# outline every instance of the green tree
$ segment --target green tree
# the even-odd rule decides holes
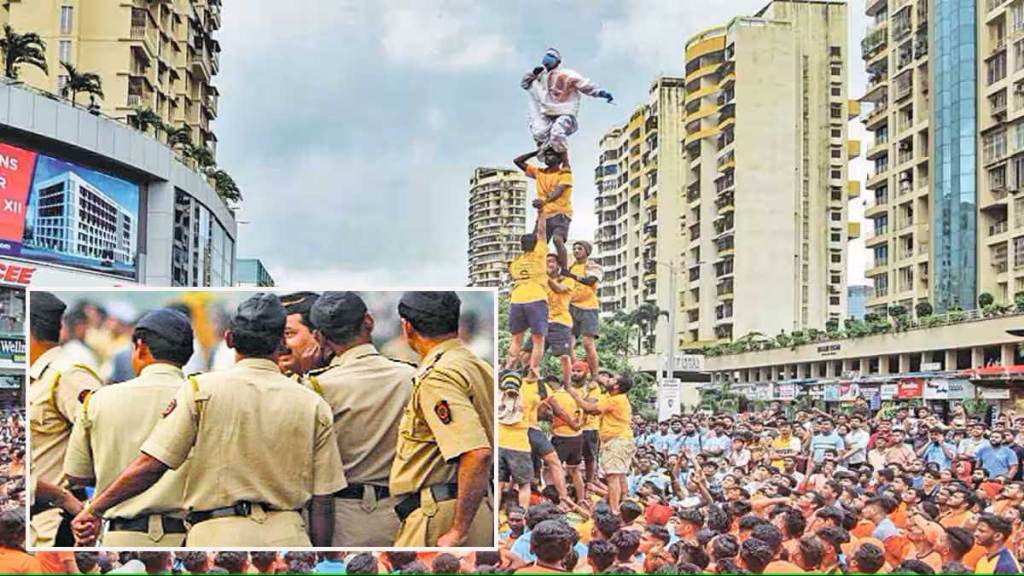
[[[193,161],[200,170],[205,171],[215,166],[215,160],[212,153],[206,146],[193,144],[189,144],[185,148],[183,153],[185,157]]]
[[[994,298],[991,294],[987,292],[982,292],[978,297],[978,303],[981,308],[988,307],[994,303]]]
[[[178,127],[169,125],[164,127],[167,145],[173,149],[181,148],[184,151],[188,151],[192,145],[192,130],[187,125],[183,124]]]
[[[62,91],[62,96],[70,99],[75,106],[78,93],[83,93],[101,98],[104,97],[102,89],[102,79],[97,73],[89,72],[81,72],[68,62],[60,62],[67,76],[67,80]]]
[[[6,76],[14,80],[18,79],[19,69],[21,65],[35,66],[47,74],[48,70],[45,53],[46,43],[35,33],[30,32],[23,34],[18,33],[8,24],[4,24],[4,37],[0,39],[0,52],[3,56]]]
[[[933,308],[929,301],[919,301],[915,306],[915,311],[918,318],[925,318],[930,317],[933,313]]]
[[[213,187],[217,194],[227,203],[240,202],[243,198],[239,188],[237,184],[231,176],[225,171],[221,169],[217,169],[208,172],[208,176],[213,182]]]
[[[147,133],[151,127],[154,129],[154,134],[158,135],[160,131],[164,129],[164,125],[160,116],[150,108],[136,107],[128,118],[128,123],[142,132]]]

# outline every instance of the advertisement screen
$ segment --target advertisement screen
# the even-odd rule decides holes
[[[139,185],[76,164],[8,144],[0,144],[0,254],[115,275],[134,280],[137,276],[137,242],[139,223]]]

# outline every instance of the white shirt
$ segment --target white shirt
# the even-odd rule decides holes
[[[867,448],[870,438],[870,434],[864,429],[849,432],[844,439],[848,449],[857,449],[851,453],[847,460],[848,464],[861,464],[865,462],[867,458]]]
[[[550,71],[544,70],[530,88],[539,100],[541,113],[548,116],[577,115],[580,107],[580,93],[594,97],[600,90],[598,85],[574,70],[560,66]]]

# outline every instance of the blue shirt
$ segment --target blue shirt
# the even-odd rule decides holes
[[[892,520],[887,517],[880,521],[872,533],[872,537],[877,539],[883,542],[890,537],[899,535],[899,531],[896,527]]]
[[[990,445],[982,448],[978,451],[976,457],[980,461],[982,466],[988,473],[990,478],[1007,474],[1011,466],[1017,466],[1019,462],[1016,454],[1009,448],[1004,445],[995,448]]]
[[[717,436],[713,438],[707,438],[703,440],[703,447],[705,451],[711,451],[722,450],[721,456],[723,457],[728,456],[731,452],[732,441],[729,437],[722,435],[724,436]]]
[[[694,455],[699,454],[701,450],[702,444],[701,438],[699,433],[696,433],[691,436],[684,434],[682,436],[681,451],[685,451],[688,447]]]
[[[923,454],[924,461],[927,463],[935,463],[939,465],[940,470],[947,468],[952,464],[951,460],[946,455],[942,445],[937,445],[930,441]],[[943,442],[946,448],[955,453],[955,447],[950,443]]]
[[[671,447],[676,442],[676,435],[669,433],[662,435],[659,433],[653,436],[652,444],[657,451],[664,452],[669,452]]]
[[[825,451],[830,449],[835,451],[838,455],[845,450],[845,443],[842,437],[833,430],[831,434],[826,436],[821,434],[813,436],[811,443],[811,447],[814,463],[821,463],[824,459]]]
[[[531,531],[527,530],[519,537],[513,545],[510,551],[525,561],[531,563],[536,561],[536,556],[530,552]],[[574,548],[582,562],[587,557],[588,547],[577,541]]]
[[[315,568],[314,573],[321,574],[346,574],[346,566],[343,562],[337,561],[323,560],[316,565]]]

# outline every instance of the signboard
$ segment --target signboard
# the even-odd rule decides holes
[[[858,384],[850,382],[839,384],[839,402],[851,402],[856,400],[860,394],[860,388]]]
[[[772,397],[772,384],[760,384],[756,387],[753,400],[764,401],[769,401]]]
[[[794,384],[778,384],[776,388],[777,399],[781,401],[789,401],[795,399],[797,386]]]
[[[817,352],[822,356],[833,356],[837,354],[841,349],[841,343],[829,343],[827,344],[819,345],[817,348]]]
[[[957,400],[970,399],[975,397],[975,389],[973,384],[967,380],[956,379],[956,380],[948,380],[948,399],[953,400]]]
[[[924,384],[924,379],[917,378],[899,380],[896,397],[900,399],[906,399],[921,398],[923,394]]]
[[[931,362],[927,363],[922,363],[919,369],[923,372],[936,371],[942,370],[942,364],[938,362]]]
[[[1010,390],[1007,388],[988,388],[983,387],[978,388],[979,398],[990,400],[1006,400],[1010,399]]]
[[[704,356],[695,354],[676,354],[674,357],[675,371],[692,372],[704,372]]]
[[[665,379],[660,382],[658,390],[658,418],[659,422],[667,420],[680,414],[680,396],[681,382],[677,379]]]
[[[897,397],[898,389],[898,384],[882,384],[880,387],[880,400],[891,400]]]
[[[827,384],[824,388],[824,400],[827,402],[840,402],[840,388],[839,384]]]
[[[949,381],[945,379],[931,379],[926,381],[923,396],[925,400],[949,400]]]
[[[140,191],[137,184],[69,162],[14,146],[0,143],[0,255],[4,255],[114,275],[132,280],[137,278]]]
[[[15,363],[24,364],[26,361],[26,347],[24,338],[12,336],[0,336],[0,360],[7,360]]]

